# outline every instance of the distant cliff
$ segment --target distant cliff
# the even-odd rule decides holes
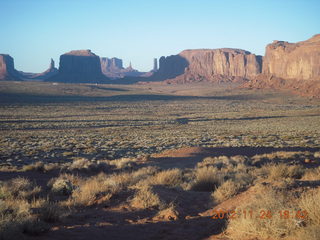
[[[59,69],[55,68],[55,65],[53,59],[51,59],[49,67],[47,70],[41,73],[29,73],[21,71],[19,71],[19,74],[22,79],[27,80],[46,80],[51,77],[57,74]]]
[[[245,87],[258,88],[264,88],[287,89],[301,95],[316,97],[320,97],[320,33],[307,40],[296,43],[290,43],[282,41],[274,41],[273,43],[266,46],[266,52],[263,63],[262,74],[253,79],[244,85]]]
[[[110,58],[102,57],[101,59],[100,57],[101,67],[102,73],[108,77],[112,79],[116,79],[126,77],[141,77],[148,76],[148,73],[144,72],[140,72],[137,70],[132,68],[131,64],[131,62],[129,67],[125,68],[123,67],[123,63],[122,59],[116,58]]]
[[[100,62],[100,58],[89,50],[76,50],[64,54],[60,56],[59,73],[46,80],[49,81],[62,82],[79,83],[95,83],[99,82],[101,83],[109,81],[109,78],[102,74]]]
[[[266,53],[264,58],[263,67],[263,74],[270,75],[281,78],[286,79],[290,79],[309,80],[311,79],[316,80],[320,80],[320,34],[318,34],[308,40],[296,43],[292,43],[281,41],[274,41],[273,43],[266,46]]]
[[[0,54],[0,80],[21,80],[18,71],[15,70],[14,66],[14,62],[13,58],[9,55],[5,54]]]
[[[169,81],[180,83],[204,81],[215,82],[234,82],[245,81],[258,75],[261,71],[262,65],[262,57],[254,55],[247,51],[238,49],[231,49],[226,48],[222,49],[209,49],[187,50],[183,51],[177,55],[166,57],[161,57],[159,70],[153,75],[154,80],[160,80],[173,79]]]

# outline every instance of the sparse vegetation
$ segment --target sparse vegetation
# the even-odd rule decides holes
[[[167,87],[159,85],[152,86],[151,90],[142,85],[118,87],[126,91],[114,91],[105,86],[82,85],[56,86],[63,89],[68,88],[71,95],[63,95],[59,98],[50,96],[64,91],[53,90],[44,83],[37,83],[48,92],[46,99],[39,96],[36,101],[31,97],[22,102],[1,95],[0,112],[0,169],[2,173],[0,185],[0,239],[16,239],[27,234],[31,236],[46,233],[54,224],[57,230],[61,225],[71,227],[68,231],[72,232],[73,224],[86,227],[88,222],[98,229],[113,229],[121,224],[125,228],[132,223],[138,228],[144,225],[153,229],[158,221],[177,221],[162,232],[161,238],[166,238],[172,229],[183,225],[184,230],[194,228],[201,232],[205,226],[211,226],[205,236],[219,232],[217,221],[207,218],[205,212],[217,206],[251,210],[256,213],[263,209],[275,212],[283,210],[297,211],[306,210],[309,214],[309,219],[280,219],[275,216],[271,219],[253,219],[240,217],[228,220],[226,225],[221,226],[220,232],[225,230],[227,239],[293,239],[319,240],[319,200],[320,160],[319,156],[320,130],[319,103],[272,92],[256,93],[241,89],[230,92],[224,88],[200,87],[203,95],[195,97],[192,88],[180,89],[176,86]],[[200,150],[184,155],[179,152],[173,157],[170,152],[183,148],[193,147]],[[39,86],[35,83],[21,83],[29,93],[34,91],[30,86]],[[183,219],[184,223],[180,225],[179,219]]]

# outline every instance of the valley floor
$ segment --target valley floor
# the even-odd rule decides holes
[[[319,239],[320,161],[320,101],[269,90],[253,90],[241,89],[234,85],[217,86],[208,84],[181,85],[154,83],[139,85],[121,85],[57,84],[38,82],[0,82],[0,193],[1,209],[0,238],[7,239],[20,235],[27,238],[49,239],[228,239]],[[251,215],[245,215],[243,210],[250,211]]]

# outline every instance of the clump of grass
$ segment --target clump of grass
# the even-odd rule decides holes
[[[303,180],[312,181],[319,181],[320,179],[320,167],[316,168],[307,169],[305,172],[305,173],[302,178]]]
[[[228,180],[223,183],[212,193],[212,196],[216,202],[222,202],[234,196],[240,192],[241,186],[240,184],[235,182],[231,180]]]
[[[153,176],[151,180],[152,184],[155,184],[168,186],[175,187],[181,185],[183,180],[182,175],[183,177],[182,172],[180,169],[171,169],[167,170],[159,172]]]
[[[302,210],[307,211],[308,215],[308,221],[309,221],[311,225],[315,225],[319,227],[320,229],[320,189],[319,187],[316,189],[303,193],[300,199],[299,206],[301,209]]]
[[[74,158],[73,162],[68,166],[66,168],[67,171],[76,171],[95,172],[107,172],[110,168],[108,162],[104,160],[100,160],[96,162],[93,162],[88,159],[84,158]]]
[[[287,178],[301,178],[304,173],[304,169],[299,165],[288,165],[284,163],[281,163],[277,164],[268,164],[264,165],[261,169],[263,175],[271,180],[279,180]]]
[[[152,188],[148,186],[146,186],[139,189],[131,200],[131,204],[135,207],[140,208],[147,208],[158,207],[162,205],[162,203],[158,195],[152,191]]]
[[[71,195],[74,190],[75,188],[76,190],[77,183],[80,181],[79,178],[73,175],[69,174],[63,174],[58,177],[59,178],[52,179],[48,184],[50,188],[51,186],[51,191],[55,194],[69,196],[67,195]]]
[[[25,224],[33,221],[33,220],[28,202],[25,200],[5,200],[7,201],[0,200],[0,239],[13,239],[17,236],[21,236],[24,230]]]
[[[34,185],[29,179],[20,177],[18,177],[8,181],[0,183],[0,198],[5,199],[30,199],[34,197],[41,192],[41,187],[37,186]]]
[[[310,225],[312,226],[307,226],[299,229],[299,230],[296,235],[296,239],[311,240],[319,240],[320,232],[320,226],[316,225]]]
[[[195,172],[195,178],[193,182],[191,183],[190,190],[197,191],[212,191],[220,185],[223,179],[223,177],[217,168],[210,166],[209,167],[197,168]]]
[[[283,193],[274,191],[270,188],[262,188],[260,193],[253,199],[249,202],[245,203],[236,208],[237,217],[235,218],[229,219],[229,223],[226,231],[230,239],[236,240],[249,239],[259,239],[263,240],[272,239],[280,239],[292,236],[296,230],[297,224],[297,220],[292,218],[286,219],[282,219],[278,213],[280,211],[287,210],[291,212],[296,212],[296,209],[291,206],[288,198]],[[270,217],[266,217],[269,210],[272,215]],[[251,211],[253,216],[247,214]],[[244,215],[244,211],[246,211],[246,215]]]
[[[42,162],[39,161],[28,165],[24,165],[22,169],[22,171],[37,171],[41,172],[45,171],[45,164]]]
[[[66,213],[65,209],[64,209],[57,203],[56,203],[45,201],[43,205],[40,208],[39,218],[44,221],[50,223],[56,222],[60,220]]]
[[[88,169],[91,164],[91,163],[88,159],[84,158],[75,158],[71,164],[68,168],[69,170],[73,170],[78,169],[76,170],[83,169]]]
[[[85,179],[83,179],[79,183],[78,187],[73,191],[71,196],[67,203],[67,205],[81,206],[88,206],[94,204],[97,199],[103,197],[104,197],[105,200],[109,200],[112,196],[112,187],[111,189],[107,183],[106,185],[106,180],[107,178],[105,174],[99,174],[99,175]]]
[[[132,168],[132,167],[136,166],[136,161],[134,159],[128,158],[120,158],[122,159],[118,159],[110,161],[109,160],[109,164],[116,167],[118,169],[128,168]]]

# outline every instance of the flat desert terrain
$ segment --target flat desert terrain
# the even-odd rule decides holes
[[[35,82],[0,82],[0,239],[109,239],[232,239],[236,240],[267,239],[315,240],[320,234],[320,101],[273,90],[253,90],[243,89],[236,85],[190,84],[180,85],[160,83],[150,83],[130,85],[82,84],[71,84]]]

